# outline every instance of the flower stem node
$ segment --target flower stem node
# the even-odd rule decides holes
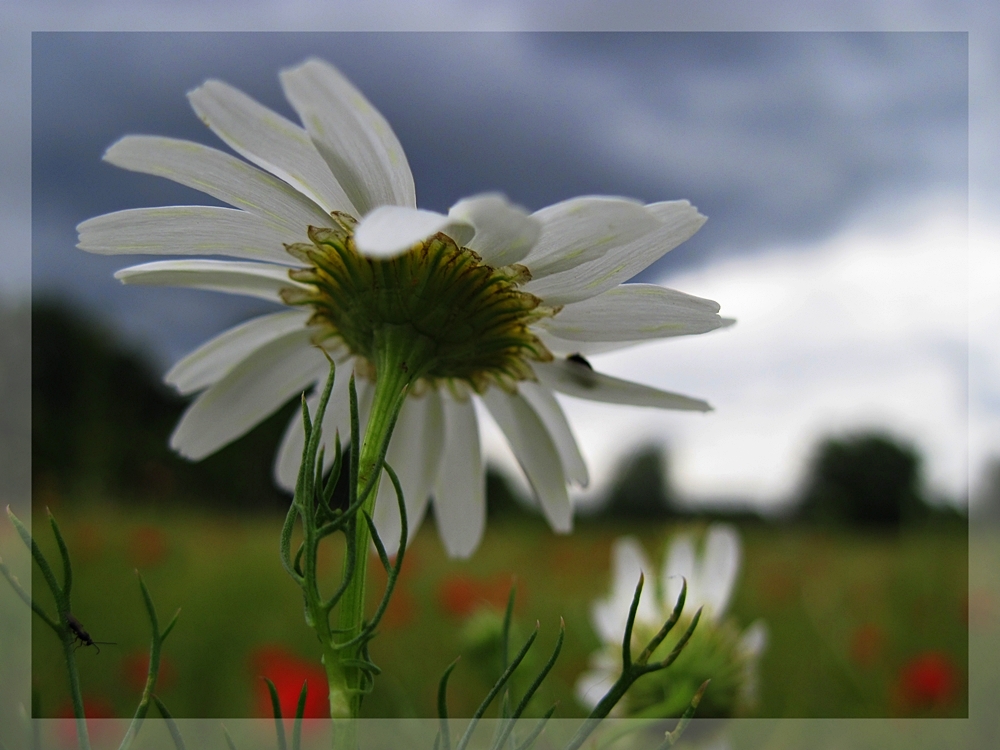
[[[386,347],[396,349],[395,363],[408,373],[411,384],[423,379],[416,392],[457,381],[468,384],[476,393],[483,393],[493,384],[515,394],[519,380],[537,380],[527,361],[550,362],[554,356],[528,326],[560,310],[542,305],[539,298],[517,288],[532,279],[528,269],[518,264],[494,269],[477,254],[441,232],[412,246],[407,252],[388,259],[365,256],[357,252],[353,237],[356,221],[347,214],[333,213],[335,227],[309,227],[308,235],[312,242],[286,245],[287,252],[309,266],[289,271],[289,277],[301,285],[283,289],[281,295],[286,304],[312,307],[313,314],[308,323],[317,328],[317,345],[335,340],[376,369]]]

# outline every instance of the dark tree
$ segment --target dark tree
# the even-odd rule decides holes
[[[675,514],[671,507],[672,497],[665,469],[665,460],[662,450],[656,446],[647,446],[639,450],[630,457],[624,460],[610,489],[602,514],[619,518],[638,519],[651,519],[666,518]]]
[[[922,460],[915,449],[885,434],[869,433],[829,439],[820,444],[811,462],[801,497],[800,516],[809,521],[860,526],[891,528],[915,521],[926,515],[927,509],[922,496],[921,479]]]

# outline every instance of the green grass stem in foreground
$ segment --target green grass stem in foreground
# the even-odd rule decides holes
[[[30,533],[8,506],[7,511],[8,517],[24,544],[30,551],[55,602],[57,617],[51,617],[31,593],[25,591],[18,580],[0,559],[0,572],[16,593],[58,637],[62,647],[80,750],[90,750],[86,711],[75,656],[77,645],[94,646],[100,654],[99,644],[118,645],[113,642],[95,641],[72,612],[71,599],[73,572],[69,551],[58,524],[51,512],[47,512],[49,522],[62,564],[62,584],[58,583],[45,555]],[[162,702],[154,693],[160,661],[162,644],[176,623],[179,611],[161,632],[152,599],[142,577],[138,576],[140,588],[153,633],[148,662],[147,678],[137,709],[121,743],[120,750],[128,750],[136,737],[147,714],[150,701],[155,702],[163,718],[170,718]]]

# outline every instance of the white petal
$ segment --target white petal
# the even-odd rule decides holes
[[[210,80],[187,95],[196,113],[226,144],[245,158],[283,180],[328,212],[341,211],[356,216],[360,214],[330,171],[305,130],[233,87],[221,81]]]
[[[407,398],[395,427],[386,460],[398,476],[403,492],[408,524],[408,539],[412,536],[422,521],[433,484],[440,468],[444,438],[444,419],[440,397],[435,389],[418,398]],[[382,474],[373,517],[381,539],[388,553],[393,555],[397,551],[400,532],[400,520],[396,495],[387,473]]]
[[[733,527],[716,523],[710,527],[705,542],[704,552],[701,564],[697,573],[699,594],[701,600],[714,619],[719,620],[724,614],[729,602],[741,564],[741,544],[739,536]]]
[[[287,98],[295,109],[319,152],[355,207],[363,214],[380,205],[415,206],[415,194],[412,175],[401,145],[386,120],[362,94],[334,67],[318,59],[311,59],[298,67],[281,73],[280,78]]]
[[[767,646],[769,636],[767,624],[764,620],[758,619],[747,628],[742,634],[739,641],[739,647],[741,651],[752,659],[760,658]]]
[[[685,200],[645,206],[647,210],[662,223],[658,228],[631,242],[610,248],[605,254],[579,266],[541,278],[537,277],[523,287],[524,291],[540,296],[547,305],[567,304],[596,296],[628,280],[693,235],[707,219]]]
[[[519,385],[519,392],[538,415],[556,446],[567,479],[583,487],[587,486],[589,479],[586,465],[563,411],[551,391],[545,387],[529,381],[522,381]]]
[[[678,534],[672,540],[665,558],[662,576],[663,608],[669,612],[675,607],[685,579],[687,581],[688,589],[683,613],[691,617],[703,603],[698,586],[699,582],[696,578],[696,563],[694,543],[689,534]]]
[[[407,251],[415,244],[424,240],[439,232],[446,232],[462,244],[461,238],[472,233],[469,228],[444,215],[419,209],[397,206],[381,206],[369,213],[356,227],[354,238],[358,253],[377,258],[389,258]]]
[[[304,329],[311,313],[295,310],[261,316],[227,330],[206,342],[177,362],[164,377],[164,381],[182,394],[192,393],[216,382],[247,356],[261,346],[296,330]]]
[[[343,450],[350,446],[350,426],[349,383],[354,363],[348,358],[342,362],[338,361],[337,374],[321,427],[325,468],[330,468],[335,457],[335,441],[338,432]],[[275,471],[276,482],[285,489],[293,491],[297,480],[304,444],[304,436],[301,412],[299,408],[295,413],[284,435],[276,456]],[[364,425],[367,414],[366,404],[370,404],[370,390],[367,379],[359,379],[356,383],[359,401],[359,418]],[[311,415],[315,415],[320,396],[320,391],[325,383],[324,377],[320,375],[318,387],[307,399]]]
[[[307,240],[306,231],[309,225],[328,226],[331,219],[318,205],[279,179],[243,161],[218,150],[194,142],[154,136],[126,136],[111,146],[104,155],[105,160],[117,166],[134,171],[161,176],[208,194],[233,206],[244,209],[266,221],[276,230],[288,232],[302,241]]]
[[[434,488],[434,513],[439,532],[449,557],[467,558],[479,545],[485,526],[485,472],[481,454],[477,419],[472,401],[458,402],[442,393],[445,428],[443,457]]]
[[[606,644],[621,645],[635,591],[641,574],[646,577],[635,620],[642,623],[655,623],[658,619],[656,603],[656,583],[654,571],[639,541],[633,536],[616,538],[612,548],[612,587],[608,597],[594,602],[591,608],[592,622],[597,633]]]
[[[747,657],[744,666],[743,683],[740,690],[740,700],[744,706],[752,706],[757,702],[759,695],[759,683],[758,664],[760,657],[767,646],[769,638],[768,628],[764,620],[757,620],[748,627],[741,636],[738,646],[739,650]]]
[[[715,302],[651,284],[624,284],[592,298],[567,305],[553,317],[542,320],[537,324],[561,339],[587,341],[631,341],[703,333],[720,327],[724,324],[718,313],[719,306]]]
[[[619,676],[619,672],[608,669],[594,669],[584,673],[577,681],[574,689],[574,693],[578,701],[587,708],[593,709],[597,704],[611,688]]]
[[[546,519],[555,531],[567,534],[572,528],[572,507],[567,493],[566,480],[557,448],[542,419],[521,395],[511,395],[497,388],[492,388],[483,395],[482,399],[504,434],[538,498]]]
[[[541,233],[536,244],[523,262],[531,269],[533,279],[538,279],[567,270],[605,255],[614,248],[625,245],[658,229],[662,225],[640,202],[628,199],[599,196],[589,196],[570,199],[534,212],[533,217],[541,223]]]
[[[533,363],[532,366],[541,383],[556,391],[572,396],[599,402],[680,410],[710,411],[711,407],[706,402],[670,392],[663,391],[647,386],[611,377],[597,372],[584,365],[562,359],[547,363]]]
[[[279,291],[284,288],[302,286],[289,279],[287,267],[259,263],[200,260],[157,261],[121,269],[114,274],[115,278],[126,284],[184,287],[257,297],[274,302],[282,302]]]
[[[449,209],[449,218],[467,223],[475,229],[475,235],[466,245],[481,256],[486,264],[496,267],[502,267],[521,261],[533,247],[541,232],[541,224],[523,209],[508,202],[502,194],[490,193],[461,200]]]
[[[105,254],[224,255],[289,265],[297,264],[296,260],[284,250],[283,244],[299,241],[297,237],[246,211],[218,207],[172,206],[123,210],[92,218],[78,225],[79,238],[78,247],[89,252]]]
[[[203,458],[245,433],[298,393],[311,386],[326,368],[326,359],[310,343],[312,331],[302,329],[275,340],[259,348],[198,397],[186,411],[170,439],[171,446],[185,457],[197,460]]]

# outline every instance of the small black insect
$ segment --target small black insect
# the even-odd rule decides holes
[[[592,390],[598,385],[598,377],[589,361],[579,353],[574,353],[566,357],[567,362],[572,363],[577,366],[570,368],[566,368],[566,374],[579,386],[585,389]]]
[[[94,641],[87,631],[83,628],[79,621],[71,614],[67,613],[66,617],[68,626],[73,634],[76,642],[77,640],[81,646],[95,646],[99,655],[100,651],[98,644],[109,645],[118,645],[113,642],[108,642]]]

